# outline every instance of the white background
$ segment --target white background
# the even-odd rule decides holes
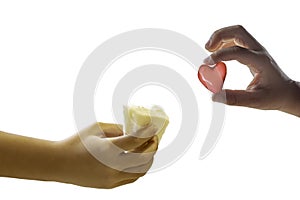
[[[183,34],[203,46],[213,31],[227,25],[242,24],[266,47],[284,71],[293,79],[300,80],[300,71],[297,60],[299,56],[300,32],[298,20],[300,16],[296,1],[282,1],[278,3],[270,1],[214,1],[153,1],[81,1],[52,1],[46,4],[39,1],[0,1],[0,130],[13,133],[52,140],[63,139],[75,133],[76,129],[73,119],[72,107],[74,83],[81,66],[88,55],[100,44],[114,35],[137,28],[160,28],[169,29]],[[64,198],[81,199],[115,199],[119,198],[130,199],[167,199],[171,198],[210,199],[299,199],[300,164],[299,159],[300,149],[299,118],[276,111],[265,111],[236,107],[226,107],[226,118],[220,141],[212,153],[204,161],[198,158],[211,114],[209,109],[203,109],[201,114],[200,127],[198,134],[190,149],[179,161],[167,168],[158,172],[149,174],[134,183],[111,190],[92,189],[57,183],[0,178],[0,199],[60,199]],[[251,78],[247,68],[234,62],[227,62],[228,74],[225,84],[226,88],[244,89]],[[168,144],[176,134],[175,122],[180,120],[180,109],[174,98],[166,91],[162,91],[161,105],[169,98],[173,99],[174,111],[170,116],[171,123],[161,147]],[[196,75],[187,70],[186,78],[190,80],[201,97],[200,104],[210,102],[210,94],[197,82]],[[102,104],[95,104],[96,113],[100,121],[112,121],[111,111],[98,110]],[[160,55],[152,55],[157,59],[155,63],[168,62]],[[142,101],[136,93],[135,101]],[[168,57],[169,62],[178,63]]]

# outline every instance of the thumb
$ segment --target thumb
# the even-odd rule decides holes
[[[260,96],[258,92],[249,90],[222,90],[221,92],[214,94],[213,93],[212,99],[213,101],[226,104],[228,105],[241,106],[249,107],[253,108],[257,108],[259,104],[260,99],[259,96]]]

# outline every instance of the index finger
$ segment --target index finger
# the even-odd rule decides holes
[[[269,68],[267,63],[268,59],[266,55],[259,52],[236,46],[232,46],[234,47],[231,47],[219,50],[213,53],[208,57],[203,62],[209,65],[212,65],[222,61],[226,61],[235,60],[245,65],[250,69],[253,74],[256,73],[260,72],[265,71]]]
[[[263,46],[242,26],[240,25],[234,25],[236,26],[231,26],[220,29],[214,32],[211,37],[209,41],[206,43],[205,48],[211,52],[230,47],[235,46],[237,46],[253,50],[263,50]]]

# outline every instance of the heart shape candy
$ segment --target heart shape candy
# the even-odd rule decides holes
[[[209,90],[214,93],[217,93],[221,91],[225,80],[227,71],[225,63],[221,62],[220,62],[215,65],[216,66],[211,67],[207,65],[201,65],[198,71],[198,77],[201,83]]]

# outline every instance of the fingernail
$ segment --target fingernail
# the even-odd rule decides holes
[[[204,63],[210,65],[214,64],[214,62],[211,56],[208,57],[203,60]]]

